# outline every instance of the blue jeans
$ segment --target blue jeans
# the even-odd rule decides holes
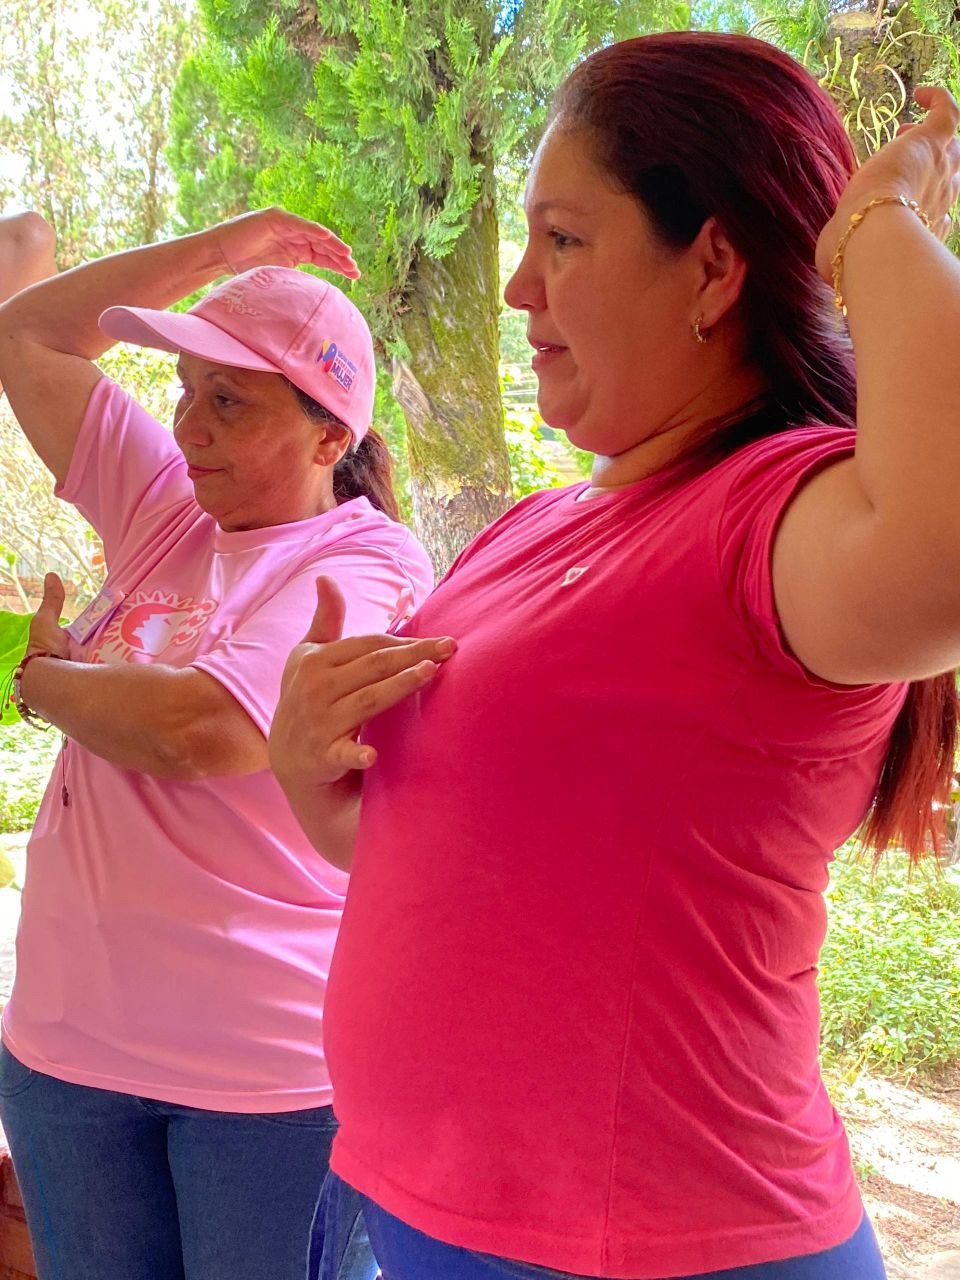
[[[326,1238],[312,1247],[308,1280],[334,1280],[336,1259],[341,1255],[334,1228],[338,1221],[348,1223],[357,1203],[361,1205],[371,1243],[383,1273],[383,1280],[593,1280],[445,1244],[407,1225],[358,1193],[331,1172],[325,1181],[318,1218],[327,1224]],[[694,1276],[678,1277],[674,1280],[885,1280],[886,1272],[869,1220],[864,1217],[856,1233],[847,1242],[827,1251],[782,1261],[741,1267]]]
[[[337,1124],[330,1107],[272,1114],[248,1114],[208,1111],[67,1083],[23,1066],[5,1047],[0,1047],[0,1115],[19,1180],[41,1280],[304,1280],[312,1219]],[[337,1280],[373,1280],[377,1270],[362,1225],[355,1230],[350,1269],[340,1272]]]

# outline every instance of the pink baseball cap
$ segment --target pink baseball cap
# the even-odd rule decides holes
[[[375,386],[374,350],[370,330],[357,307],[334,285],[302,271],[266,265],[243,273],[216,287],[186,313],[133,307],[110,307],[99,318],[100,329],[115,339],[177,353],[184,352],[216,363],[281,374],[348,426],[357,445],[371,426]]]

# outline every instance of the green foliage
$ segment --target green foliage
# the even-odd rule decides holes
[[[21,723],[0,727],[0,832],[5,833],[28,830],[32,827],[40,801],[60,746],[60,735],[54,731],[43,732]]]
[[[169,96],[191,34],[190,19],[179,0],[146,0],[132,7],[115,0],[6,0],[0,32],[0,60],[4,92],[0,101],[0,202],[37,208],[55,228],[59,266],[71,266],[102,253],[155,240],[168,226],[173,182],[164,161]]]
[[[530,493],[562,484],[566,481],[557,468],[553,459],[544,451],[542,438],[531,416],[512,414],[508,411],[505,417],[505,435],[510,463],[511,476],[515,496],[520,499]]]
[[[393,481],[402,520],[408,525],[412,525],[413,517],[411,482],[407,446],[407,428],[403,415],[391,392],[388,379],[381,375],[377,381],[373,417],[373,425],[385,441],[390,452],[393,464]]]
[[[637,31],[676,10],[664,0],[630,3],[596,0],[574,7],[561,0],[531,0],[506,7],[483,0],[348,0],[311,9],[234,0],[201,0],[207,38],[185,67],[176,95],[171,160],[180,179],[180,211],[188,227],[207,223],[214,209],[233,211],[244,193],[252,207],[275,203],[335,227],[352,244],[365,273],[355,295],[388,345],[397,339],[397,318],[418,254],[441,258],[452,252],[478,200],[493,197],[493,165],[528,155],[540,128],[552,89],[576,58],[598,43]],[[257,138],[256,165],[250,163],[250,138]]]
[[[910,95],[916,84],[944,83],[956,93],[960,85],[960,67],[954,5],[946,0],[914,0],[867,9],[819,0],[764,0],[752,31],[774,42],[804,62],[836,101],[861,159],[894,138],[899,121],[911,114]]]
[[[909,872],[905,859],[887,855],[875,873],[870,865],[847,857],[836,864],[829,893],[830,927],[821,960],[822,1044],[826,1064],[854,1076],[863,1068],[890,1074],[911,1074],[960,1059],[960,866],[942,871],[932,863]]]
[[[574,448],[563,435],[546,428],[535,407],[520,390],[520,395],[515,397],[518,386],[515,369],[503,369],[501,377],[501,394],[505,405],[504,429],[514,494],[518,498],[542,489],[573,483],[588,476],[592,456]]]
[[[12,698],[12,682],[13,674],[26,649],[31,615],[24,613],[12,613],[2,609],[0,613],[0,725],[20,724],[20,718]],[[9,555],[5,548],[0,548],[5,557]]]
[[[155,418],[166,425],[172,425],[173,413],[180,391],[180,385],[176,370],[176,358],[171,354],[157,350],[117,344],[97,361],[99,367],[111,378],[123,387]]]

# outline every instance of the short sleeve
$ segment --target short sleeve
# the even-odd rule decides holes
[[[103,542],[108,565],[139,524],[160,524],[168,511],[172,521],[194,498],[183,457],[170,432],[112,380],[103,376],[91,393],[66,478],[57,488],[57,496],[75,506],[99,534]]]
[[[774,544],[783,515],[800,489],[821,470],[853,455],[855,435],[851,430],[810,428],[791,431],[756,442],[722,464],[725,494],[718,524],[717,548],[720,576],[726,596],[762,654],[773,662],[800,666],[785,647],[778,619],[773,588],[772,561]]]
[[[868,751],[885,741],[908,688],[904,684],[838,685],[812,674],[789,649],[779,623],[773,587],[772,561],[774,544],[783,515],[801,487],[820,471],[853,455],[854,436],[851,430],[811,428],[787,432],[751,445],[726,464],[726,493],[718,526],[717,540],[721,590],[734,617],[741,662],[753,663],[753,678],[741,686],[741,709],[768,744],[778,744],[798,757],[807,753],[817,758]]]
[[[338,582],[347,603],[343,636],[386,633],[395,623],[411,615],[429,592],[429,580],[420,572],[420,560],[398,556],[375,547],[354,547],[317,556],[308,569],[302,570],[210,651],[199,657],[190,665],[213,676],[244,708],[265,736],[269,730],[279,696],[283,667],[291,649],[303,639],[316,608],[316,578],[323,573]]]

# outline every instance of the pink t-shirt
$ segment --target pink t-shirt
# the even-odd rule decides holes
[[[271,773],[197,781],[171,781],[115,767],[71,741],[56,764],[29,847],[15,988],[3,1018],[3,1036],[11,1051],[27,1065],[64,1080],[203,1108],[250,1112],[294,1110],[329,1104],[331,1092],[321,1040],[321,1008],[348,879],[312,850]],[[251,531],[225,532],[197,506],[180,451],[167,431],[107,378],[95,387],[61,496],[76,505],[103,538],[109,572],[107,588],[78,627],[72,657],[89,662],[157,662],[206,671],[226,688],[266,734],[277,701],[283,663],[313,617],[317,573],[337,579],[347,600],[346,634],[379,632],[411,613],[431,587],[430,563],[412,535],[359,498],[313,519]]]
[[[805,476],[852,451],[850,432],[808,428],[756,443],[697,478],[658,477],[582,502],[582,486],[533,495],[475,540],[403,633],[456,636],[460,648],[430,687],[367,726],[380,761],[367,777],[357,855],[326,1006],[325,1036],[341,1126],[332,1165],[345,1180],[410,1225],[449,1243],[575,1273],[646,1279],[718,1270],[827,1249],[854,1233],[862,1211],[843,1129],[819,1078],[816,964],[826,925],[823,897],[832,851],[857,827],[868,807],[904,686],[839,688],[810,677],[784,649],[775,614],[769,560],[778,517]]]

